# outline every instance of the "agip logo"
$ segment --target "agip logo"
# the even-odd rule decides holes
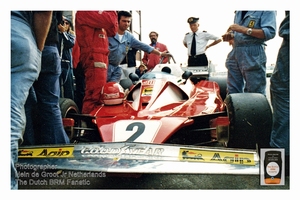
[[[20,148],[18,151],[18,157],[21,158],[68,158],[73,157],[74,146],[70,146],[68,147],[60,147],[42,148]]]
[[[189,149],[181,148],[179,154],[179,160],[184,161],[201,162],[220,163],[227,164],[248,165],[255,165],[254,156],[254,154],[252,153],[231,152],[227,151],[226,152],[220,151],[209,150],[205,150]]]

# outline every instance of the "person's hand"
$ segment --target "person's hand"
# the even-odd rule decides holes
[[[232,31],[228,31],[230,32],[227,32],[223,35],[222,36],[223,41],[227,42],[233,39],[234,36]]]
[[[161,57],[172,57],[172,55],[170,53],[162,52],[161,53]]]
[[[66,30],[65,26],[64,26],[60,24],[59,23],[58,28],[60,32],[65,32]]]

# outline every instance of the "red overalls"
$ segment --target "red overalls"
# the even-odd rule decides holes
[[[100,104],[100,97],[102,88],[105,84],[107,79],[108,55],[109,54],[108,45],[109,45],[108,38],[113,36],[116,34],[118,27],[118,19],[116,11],[77,11],[75,19],[76,37],[80,50],[80,61],[83,66],[85,74],[85,82],[86,86],[84,100],[83,98],[83,103],[82,114],[88,114],[96,107]]]

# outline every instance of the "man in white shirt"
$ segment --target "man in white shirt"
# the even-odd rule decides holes
[[[186,20],[189,24],[191,31],[186,34],[183,40],[184,47],[185,46],[188,50],[188,66],[208,66],[208,60],[205,51],[209,48],[221,42],[222,41],[221,37],[218,37],[205,31],[200,32],[199,27],[199,18],[191,17]],[[209,40],[213,40],[215,41],[208,45],[207,44]],[[195,36],[195,41],[193,45],[193,39]]]

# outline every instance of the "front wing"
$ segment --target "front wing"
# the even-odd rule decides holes
[[[255,175],[259,174],[259,157],[256,151],[241,149],[232,149],[213,147],[204,147],[160,144],[118,142],[116,143],[93,143],[55,146],[51,145],[47,146],[30,146],[19,148],[19,158],[18,165],[27,166],[33,166],[41,168],[54,167],[54,169],[88,171],[114,173],[154,173],[197,174],[240,174]]]

